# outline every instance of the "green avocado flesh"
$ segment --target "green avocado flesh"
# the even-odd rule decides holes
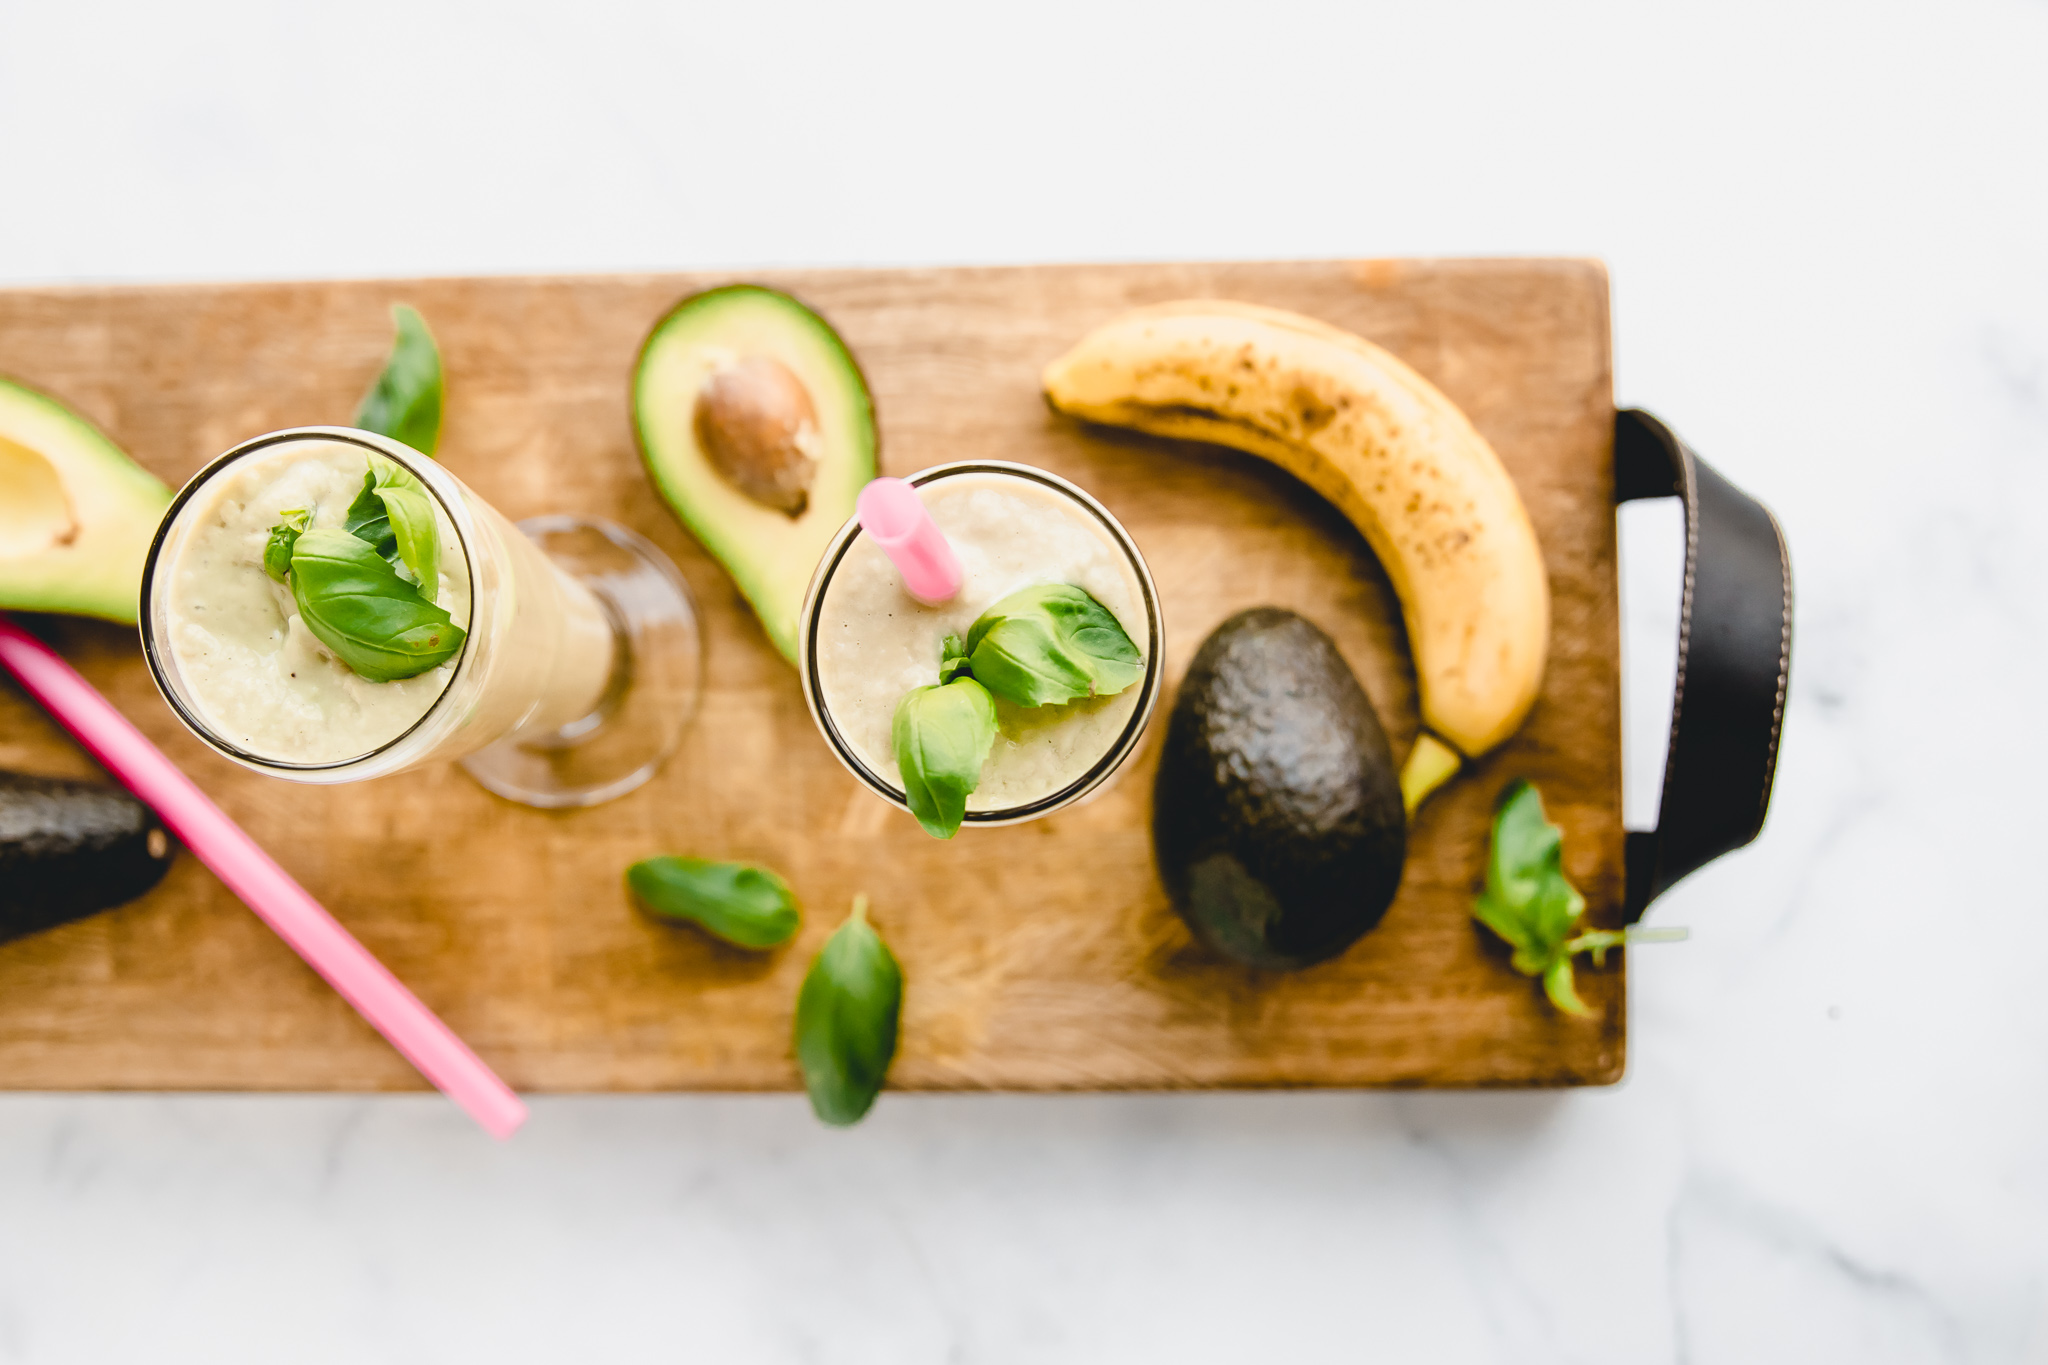
[[[1242,612],[1223,623],[1201,646],[1181,686],[1168,727],[1155,789],[1153,842],[1160,875],[1179,914],[1210,947],[1235,961],[1258,968],[1294,969],[1333,957],[1379,923],[1401,883],[1407,824],[1388,741],[1369,700],[1332,641],[1317,626],[1290,612],[1268,607]]]
[[[822,318],[786,294],[758,286],[736,284],[687,297],[657,323],[642,348],[633,381],[633,410],[641,451],[657,487],[683,522],[725,567],[757,614],[770,640],[793,664],[797,655],[797,619],[809,581],[828,542],[853,512],[856,494],[875,475],[877,441],[872,402],[864,378],[846,345]],[[779,482],[763,476],[751,493],[704,449],[698,400],[725,375],[756,374],[762,362],[775,362],[807,397],[815,433],[801,442],[816,466],[800,476],[806,486],[795,492],[785,469]]]
[[[0,943],[90,915],[141,896],[162,878],[175,848],[150,809],[126,793],[95,783],[0,772]]]
[[[96,428],[51,397],[0,376],[0,607],[93,615],[129,623],[136,621],[142,565],[171,494],[164,484],[138,466]]]

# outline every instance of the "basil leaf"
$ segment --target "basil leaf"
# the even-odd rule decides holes
[[[366,542],[342,530],[314,529],[298,536],[291,557],[291,588],[301,617],[314,636],[356,673],[372,681],[383,682],[412,677],[451,659],[461,650],[466,635],[445,610],[429,602]]]
[[[436,452],[442,421],[444,383],[442,365],[437,346],[421,315],[409,305],[399,304],[392,308],[397,334],[383,370],[356,410],[354,426],[396,439],[430,457]]]
[[[892,743],[910,810],[929,835],[950,840],[964,818],[966,797],[975,789],[997,733],[994,706],[990,693],[973,678],[960,677],[947,684],[914,688],[900,701],[892,723]]]
[[[1573,968],[1569,955],[1559,955],[1548,964],[1541,974],[1545,992],[1555,1007],[1564,1012],[1581,1017],[1590,1016],[1591,1012],[1576,992]]]
[[[436,598],[438,586],[439,541],[432,497],[416,475],[394,463],[374,457],[370,460],[374,482],[372,490],[382,503],[395,539],[396,554],[415,579],[423,598],[432,603]]]
[[[1474,915],[1513,948],[1512,964],[1519,972],[1542,979],[1546,993],[1558,1009],[1581,1017],[1592,1013],[1576,992],[1571,958],[1580,951],[1592,951],[1600,964],[1608,947],[1620,946],[1625,936],[1615,931],[1590,930],[1573,938],[1573,930],[1585,908],[1584,898],[1563,874],[1561,860],[1562,831],[1547,820],[1537,788],[1525,780],[1518,780],[1505,791],[1496,812],[1484,889],[1474,905]]]
[[[801,915],[789,885],[779,876],[766,868],[738,862],[717,862],[673,856],[660,856],[635,863],[626,872],[630,890],[650,911],[663,919],[689,921],[731,944],[750,949],[771,949],[789,940],[800,926]]]
[[[984,612],[971,627],[965,643],[974,677],[996,695],[1021,706],[1033,707],[1119,693],[1144,677],[1145,661],[1115,616],[1085,591],[1070,585],[1039,585],[1008,595]]]
[[[849,919],[832,934],[809,968],[797,1000],[793,1045],[814,1111],[823,1122],[843,1127],[865,1116],[881,1088],[896,1049],[903,985],[899,963],[867,920],[867,897],[857,896]]]
[[[966,675],[969,671],[970,663],[963,643],[958,635],[950,633],[943,638],[939,681],[941,685],[953,681],[956,676]]]
[[[282,523],[271,528],[263,556],[263,564],[266,574],[280,584],[285,583],[289,570],[292,551],[297,540],[307,527],[311,514],[309,510],[300,508],[281,512]]]
[[[391,461],[371,455],[363,487],[346,512],[343,529],[365,541],[393,566],[404,565],[403,576],[416,583],[427,602],[435,601],[438,589],[439,541],[431,494],[414,474]]]
[[[365,475],[363,487],[345,512],[343,530],[367,543],[388,562],[396,561],[396,532],[391,526],[388,510],[376,491],[377,473],[374,459]]]

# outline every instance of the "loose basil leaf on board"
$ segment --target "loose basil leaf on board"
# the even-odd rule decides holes
[[[801,915],[790,887],[777,873],[755,865],[662,855],[637,862],[627,870],[629,889],[650,911],[663,919],[689,921],[727,942],[743,948],[769,949],[787,942],[801,925]]]
[[[300,535],[292,549],[290,580],[300,616],[315,637],[356,673],[374,682],[411,678],[456,656],[466,635],[445,610],[429,602],[366,542],[340,529],[314,529]]]
[[[986,610],[973,624],[965,641],[973,676],[996,695],[1020,706],[1033,707],[1119,693],[1144,677],[1144,659],[1115,616],[1082,589],[1069,585],[1039,585],[1010,594]]]
[[[972,678],[960,677],[949,683],[914,688],[900,700],[892,723],[892,745],[905,789],[907,804],[926,832],[937,838],[951,839],[964,818],[966,797],[975,789],[997,733],[995,710],[989,692]]]
[[[442,421],[444,381],[441,360],[436,344],[421,315],[409,305],[399,304],[392,308],[397,334],[383,370],[356,410],[354,426],[396,439],[430,457],[436,452]]]
[[[797,999],[794,1033],[795,1050],[815,1113],[823,1122],[842,1127],[856,1122],[868,1112],[882,1086],[896,1048],[903,984],[899,963],[867,920],[867,897],[857,895],[850,918],[833,933],[810,966]]]
[[[299,536],[306,530],[311,514],[309,509],[289,509],[280,513],[281,523],[271,528],[263,556],[263,564],[266,574],[280,584],[285,583],[289,570],[292,551]]]
[[[1597,966],[1604,963],[1606,949],[1623,945],[1625,937],[1621,932],[1592,930],[1574,936],[1572,932],[1586,906],[1583,897],[1564,876],[1561,865],[1561,829],[1547,821],[1538,790],[1526,780],[1518,780],[1505,791],[1496,812],[1484,890],[1474,905],[1474,915],[1511,946],[1513,967],[1527,975],[1541,978],[1551,1002],[1566,1013],[1583,1016],[1591,1012],[1576,992],[1571,958],[1580,951],[1592,951]]]
[[[957,634],[948,634],[943,638],[939,680],[941,685],[953,681],[955,677],[969,673],[970,664],[964,644]]]

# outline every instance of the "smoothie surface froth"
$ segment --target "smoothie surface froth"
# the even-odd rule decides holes
[[[233,746],[272,761],[319,764],[355,759],[400,736],[421,718],[450,683],[460,657],[412,678],[379,683],[360,677],[328,652],[300,620],[289,589],[264,573],[262,552],[284,509],[310,508],[312,528],[342,528],[349,505],[361,491],[369,463],[362,447],[313,437],[279,445],[231,465],[198,490],[180,513],[168,562],[167,639],[191,701],[208,729]],[[467,563],[453,525],[437,500],[434,507],[441,543],[438,602],[460,626],[469,627],[471,594]]]
[[[885,553],[868,536],[855,537],[832,575],[820,605],[815,649],[820,698],[842,737],[872,772],[900,788],[902,780],[892,752],[891,727],[898,702],[913,687],[936,683],[944,636],[962,636],[985,609],[1016,590],[1044,584],[1070,584],[1085,590],[1114,615],[1143,654],[1150,634],[1142,587],[1127,555],[1090,509],[1054,489],[1022,476],[970,472],[936,479],[918,489],[933,519],[955,549],[963,571],[962,591],[949,603],[928,608],[909,595]],[[1008,809],[1052,796],[1082,776],[1117,742],[1145,693],[1142,682],[1116,695],[1060,706],[1021,708],[997,699],[998,738],[966,807],[970,812]]]

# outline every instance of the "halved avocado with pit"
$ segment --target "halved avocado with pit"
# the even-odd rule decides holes
[[[848,347],[823,319],[788,294],[743,283],[688,296],[656,324],[640,351],[633,382],[634,419],[642,455],[660,491],[687,527],[727,568],[778,649],[794,663],[798,615],[806,588],[827,543],[853,511],[856,495],[876,473],[877,430],[868,386]]]
[[[93,615],[130,623],[137,619],[142,564],[172,493],[162,482],[138,466],[103,433],[55,399],[21,383],[0,376],[0,607]]]

